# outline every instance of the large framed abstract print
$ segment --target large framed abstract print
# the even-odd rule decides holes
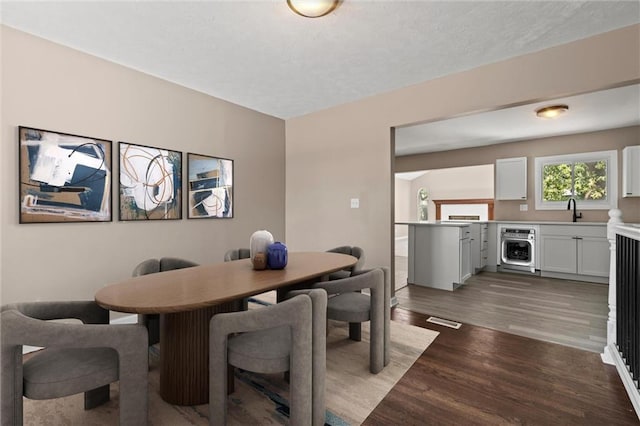
[[[20,126],[18,130],[19,136],[19,223],[93,222],[108,222],[112,220],[111,194],[112,190],[111,159],[111,142],[106,140]]]
[[[119,147],[119,217],[121,221],[152,220],[173,220],[182,218],[182,152],[120,142]]]
[[[200,218],[233,218],[233,160],[203,155],[187,153],[188,173],[188,190],[189,204],[187,217],[191,219]]]

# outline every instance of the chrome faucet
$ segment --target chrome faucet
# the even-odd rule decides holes
[[[571,208],[571,204],[573,201],[573,213],[572,220],[573,222],[577,222],[577,219],[582,218],[582,213],[576,213],[576,202],[575,198],[571,197],[568,202],[567,209],[568,210],[572,209]]]

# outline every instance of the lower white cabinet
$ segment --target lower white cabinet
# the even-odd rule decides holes
[[[540,225],[540,251],[541,255],[540,264],[541,275],[545,276],[606,283],[609,275],[609,245],[606,235],[606,225],[598,226],[562,225]]]
[[[604,277],[608,279],[610,271],[610,248],[608,238],[592,237],[586,237],[581,237],[578,241],[577,264],[577,270],[578,274],[593,276]]]
[[[409,225],[409,248],[408,271],[408,283],[452,291],[470,277],[472,272],[471,241],[471,231],[469,225]]]
[[[486,259],[485,261],[486,263],[485,270],[495,272],[497,271],[499,238],[498,231],[498,227],[497,223],[493,222],[487,224],[487,233],[486,237],[487,241],[487,248],[485,252]]]
[[[456,283],[462,284],[472,275],[473,271],[471,255],[471,243],[470,238],[464,238],[460,240],[459,247],[460,269],[459,274],[459,278]]]
[[[573,274],[577,274],[577,242],[576,237],[571,236],[553,235],[554,234],[547,235],[541,234],[541,255],[540,264],[541,271],[550,272],[555,272]]]
[[[471,235],[470,247],[472,260],[471,267],[472,275],[483,269],[487,266],[488,254],[488,223],[470,223]]]

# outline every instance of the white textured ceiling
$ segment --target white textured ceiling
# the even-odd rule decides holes
[[[636,1],[372,1],[346,0],[331,14],[319,19],[302,18],[288,10],[285,1],[128,1],[45,2],[1,1],[0,19],[4,24],[252,109],[281,118],[290,118],[468,69],[554,46],[640,22],[640,3]]]
[[[605,130],[635,125],[640,125],[640,85],[636,84],[627,86],[509,108],[457,117],[439,121],[396,129],[395,141],[396,147],[395,153],[399,156],[480,146],[546,137]],[[553,119],[544,119],[536,116],[535,111],[542,107],[556,104],[566,104],[570,108],[565,114]]]

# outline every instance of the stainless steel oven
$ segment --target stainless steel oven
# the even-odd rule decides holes
[[[523,271],[532,273],[536,273],[536,230],[533,228],[512,228],[506,227],[501,229],[500,237],[501,257],[500,255],[501,265],[501,269]]]

